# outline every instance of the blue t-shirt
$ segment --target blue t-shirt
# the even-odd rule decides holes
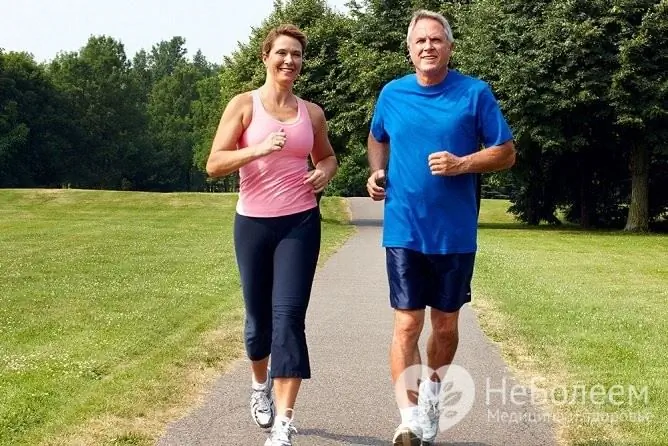
[[[425,87],[419,84],[414,73],[390,82],[381,90],[371,124],[371,133],[378,142],[389,142],[390,150],[387,172],[383,240],[383,246],[407,248],[427,254],[473,253],[477,247],[477,221],[476,174],[464,174],[450,177],[431,175],[427,157],[433,152],[446,151],[458,156],[464,156],[478,151],[481,146],[490,147],[512,140],[512,133],[489,86],[482,81],[451,70],[440,84]]]

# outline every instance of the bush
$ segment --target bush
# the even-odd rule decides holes
[[[366,152],[366,148],[360,144],[354,144],[343,158],[339,160],[339,168],[337,174],[333,179],[326,190],[326,194],[330,195],[346,197],[355,196],[367,196],[366,184],[369,174]]]

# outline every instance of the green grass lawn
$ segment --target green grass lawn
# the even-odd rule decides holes
[[[668,356],[666,352],[668,337],[668,237],[664,235],[633,235],[610,231],[600,232],[583,231],[572,228],[531,228],[515,223],[506,213],[508,202],[488,200],[483,203],[474,281],[474,305],[486,333],[499,344],[505,357],[527,385],[533,378],[544,395],[556,395],[545,399],[558,424],[559,436],[565,444],[588,445],[635,444],[639,445],[668,444]],[[578,387],[585,390],[586,398],[576,392]],[[647,405],[642,390],[647,389]],[[563,394],[569,395],[565,404]]]
[[[0,190],[0,403],[0,445],[102,444],[115,445],[151,444],[166,422],[192,403],[204,386],[219,374],[224,365],[244,352],[241,337],[242,305],[231,235],[236,196],[219,194],[164,194],[63,190]],[[355,229],[347,224],[346,209],[341,199],[325,198],[322,205],[324,215],[322,260],[332,253]]]
[[[235,196],[216,194],[155,194],[93,191],[1,190],[0,199],[0,445],[54,445],[67,444],[150,445],[168,422],[188,408],[231,359],[243,354],[240,329],[242,317],[240,293],[231,240]],[[500,344],[502,352],[524,383],[533,381],[546,391],[560,388],[570,392],[580,385],[585,391],[647,389],[648,400],[618,396],[602,405],[577,396],[575,403],[546,406],[559,422],[559,435],[564,443],[581,445],[668,444],[668,356],[665,352],[668,329],[668,237],[657,235],[629,235],[616,232],[587,232],[568,227],[531,229],[514,222],[506,213],[506,201],[483,201],[476,268],[474,306],[488,335]],[[323,260],[353,232],[340,199],[326,198],[323,202]],[[629,422],[631,415],[649,416],[649,421]]]

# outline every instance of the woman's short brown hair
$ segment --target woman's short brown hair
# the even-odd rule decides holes
[[[265,55],[269,53],[275,41],[278,37],[283,35],[291,37],[299,41],[302,48],[302,53],[306,52],[307,40],[306,36],[297,26],[290,24],[286,24],[274,28],[270,30],[265,39],[262,46],[262,54]]]

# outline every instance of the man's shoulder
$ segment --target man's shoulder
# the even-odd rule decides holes
[[[470,75],[464,74],[456,70],[451,70],[449,75],[453,75],[454,82],[471,90],[477,91],[481,91],[485,89],[489,88],[488,83],[481,79]]]
[[[394,79],[390,81],[382,88],[381,93],[385,93],[385,94],[394,92],[416,84],[415,78],[415,74],[411,73]]]

